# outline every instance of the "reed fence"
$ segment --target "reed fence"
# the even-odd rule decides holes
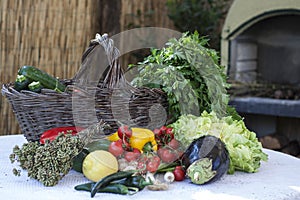
[[[30,65],[38,67],[50,74],[65,79],[72,78],[79,68],[82,54],[95,34],[107,32],[112,34],[135,27],[152,26],[156,26],[168,28],[173,28],[172,22],[167,16],[165,4],[166,0],[159,1],[147,0],[0,0],[0,84],[14,81],[19,68],[24,65]],[[0,102],[0,135],[15,134],[20,134],[20,129],[13,112],[7,100],[1,95]]]

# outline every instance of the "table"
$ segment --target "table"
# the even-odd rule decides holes
[[[197,185],[193,184],[188,180],[181,182],[172,183],[168,191],[151,191],[146,189],[132,196],[127,196],[112,194],[98,194],[92,199],[99,199],[103,200],[107,199],[112,200],[116,199],[120,200],[125,199],[137,200],[139,199],[143,200],[158,199],[162,200],[167,199],[177,200],[181,199],[204,200],[293,200],[300,200],[300,159],[275,151],[264,149],[263,151],[269,155],[269,162],[262,162],[259,172],[255,173],[251,173],[237,172],[232,175],[224,175],[219,181],[205,185]],[[66,199],[79,200],[90,199],[90,193],[74,190],[74,186],[83,183],[88,182],[86,178],[81,174],[71,170],[69,174],[62,179],[59,184],[53,187],[46,187],[37,181],[33,179],[28,178],[26,171],[22,171],[21,177],[13,176],[12,169],[14,165],[10,163],[9,155],[16,144],[21,145],[27,140],[21,135],[0,136],[0,199],[28,199],[32,200],[37,199],[53,200],[60,199]]]

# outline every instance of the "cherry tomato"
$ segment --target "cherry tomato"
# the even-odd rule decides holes
[[[124,158],[127,159],[125,160],[129,162],[137,160],[140,156],[141,154],[139,150],[135,151],[126,151],[124,154]]]
[[[183,181],[185,178],[185,172],[182,167],[183,166],[176,166],[174,170],[173,171],[174,177],[175,175],[175,180],[178,181]]]
[[[166,163],[170,163],[176,160],[176,153],[171,151],[171,150],[165,148],[161,148],[159,154],[162,161]]]
[[[138,160],[137,169],[142,173],[146,173],[146,165],[148,160],[147,156],[142,155]]]
[[[128,141],[124,139],[123,140],[119,139],[121,140],[123,149],[127,150],[127,151],[131,149],[131,147],[129,141]]]
[[[149,158],[147,163],[146,165],[146,169],[147,171],[152,173],[156,172],[160,164],[160,158],[158,156],[154,156]]]
[[[116,157],[121,156],[123,154],[124,150],[122,145],[122,141],[120,138],[119,140],[112,142],[111,143],[109,146],[109,152],[113,154]]]
[[[174,135],[173,132],[173,128],[169,127],[171,128],[167,128],[165,132],[166,132],[166,134],[174,136],[172,135]]]
[[[141,156],[141,151],[139,149],[135,148],[134,147],[132,151],[136,153],[139,153]]]
[[[160,132],[163,134],[166,132],[167,128],[166,126],[162,126],[160,129]]]
[[[168,144],[169,147],[173,149],[178,149],[180,145],[179,141],[173,138]]]
[[[161,159],[162,155],[166,149],[164,148],[160,148],[157,150],[157,154]]]
[[[132,130],[128,127],[130,126],[124,125],[119,127],[117,133],[118,131],[118,134],[119,138],[124,139],[124,138],[129,139],[132,135]]]
[[[159,163],[159,165],[161,160],[159,156],[154,156],[153,155],[152,160]]]
[[[161,131],[159,130],[161,129],[154,129],[153,132],[155,135],[159,135]]]
[[[136,168],[138,169],[136,170],[138,170],[142,173],[146,173],[146,164],[142,162],[139,161]]]

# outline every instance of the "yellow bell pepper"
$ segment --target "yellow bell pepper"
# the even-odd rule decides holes
[[[157,144],[156,142],[154,133],[151,130],[143,128],[132,128],[132,135],[129,141],[129,143],[132,148],[136,148],[142,151],[144,146],[149,142],[150,142],[152,146],[152,150],[156,151],[157,149]]]
[[[149,142],[150,142],[152,146],[152,150],[157,151],[157,142],[156,142],[154,133],[150,130],[145,128],[132,128],[132,135],[129,140],[129,143],[132,148],[135,148],[140,150],[141,151],[142,151],[144,146]],[[107,137],[108,140],[112,141],[116,141],[120,139],[118,136],[118,134],[117,132]]]
[[[113,142],[119,140],[120,139],[118,135],[118,132],[116,132],[106,137],[109,141]]]

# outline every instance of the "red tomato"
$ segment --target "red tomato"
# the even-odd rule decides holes
[[[178,181],[183,181],[185,178],[185,172],[182,167],[183,166],[176,166],[173,172],[174,176],[175,176],[175,180]]]
[[[146,169],[147,171],[152,173],[156,172],[160,164],[160,158],[158,156],[154,156],[150,158],[149,159],[146,165]]]
[[[141,156],[141,151],[139,149],[135,148],[134,147],[132,151],[136,153],[139,153]]]
[[[155,135],[159,135],[161,133],[160,129],[154,129],[153,132]]]
[[[169,147],[173,149],[178,149],[180,145],[179,141],[175,140],[177,139],[172,139],[168,144]]]
[[[161,133],[165,134],[164,133],[166,132],[167,128],[166,126],[162,126],[160,129]]]
[[[164,148],[160,148],[157,150],[157,154],[161,159],[162,155],[166,149]]]
[[[138,159],[137,169],[142,173],[146,173],[146,165],[148,160],[147,156],[143,155]]]
[[[160,164],[161,159],[160,158],[159,156],[153,156],[152,159],[154,162],[158,162]]]
[[[130,126],[124,125],[119,127],[117,133],[118,131],[118,135],[120,139],[123,139],[125,136],[127,139],[130,138],[132,135],[132,130],[128,127]]]
[[[116,157],[121,156],[123,154],[124,150],[122,146],[122,141],[120,138],[119,140],[112,142],[111,143],[109,146],[109,152],[113,154]]]
[[[124,158],[127,159],[125,160],[129,162],[137,160],[140,156],[141,155],[140,151],[131,151],[133,152],[129,151],[126,151],[124,155]]]
[[[137,169],[142,173],[146,173],[146,164],[140,161],[139,161],[137,165]]]
[[[173,135],[173,128],[169,127],[171,128],[167,128],[165,132],[167,133],[165,134],[172,135]]]
[[[127,150],[127,151],[131,149],[131,147],[129,141],[125,140],[121,140],[120,138],[122,145],[123,149]]]
[[[170,163],[176,160],[176,153],[175,153],[168,149],[162,148],[161,147],[159,154],[162,161],[166,163]]]

